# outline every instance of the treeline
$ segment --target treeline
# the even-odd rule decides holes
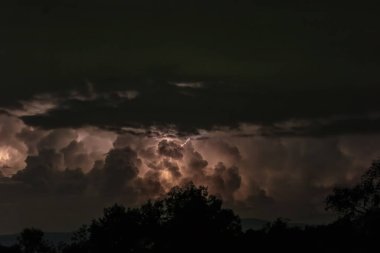
[[[128,208],[118,205],[105,209],[103,217],[92,221],[90,225],[85,225],[73,234],[71,240],[60,245],[53,245],[45,240],[43,232],[36,229],[26,229],[19,235],[17,244],[9,247],[0,246],[0,252],[29,253],[58,253],[143,252],[244,252],[273,252],[278,251],[301,252],[371,252],[378,247],[378,240],[380,233],[380,161],[375,161],[371,167],[362,177],[360,182],[352,188],[336,188],[332,194],[326,198],[326,208],[336,211],[340,218],[329,225],[298,227],[289,226],[287,220],[280,219],[268,224],[262,230],[254,230],[242,231],[240,219],[232,210],[222,208],[222,201],[214,196],[209,195],[205,187],[197,187],[191,183],[182,187],[175,187],[162,199],[148,202],[139,208]]]

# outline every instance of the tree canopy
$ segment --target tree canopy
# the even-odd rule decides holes
[[[380,211],[380,160],[375,160],[372,164],[368,171],[362,176],[360,182],[353,187],[339,188],[335,188],[332,194],[327,197],[326,202],[326,209],[335,211],[346,218],[355,219]]]
[[[33,228],[23,230],[19,237],[16,245],[8,247],[0,246],[0,253],[90,253],[111,252],[115,253],[128,252],[163,252],[167,253],[176,252],[242,252],[247,249],[265,252],[277,252],[281,251],[300,252],[370,252],[377,244],[377,239],[380,232],[380,161],[374,161],[372,165],[355,186],[343,188],[335,188],[332,194],[326,198],[326,208],[337,212],[342,217],[329,225],[299,227],[291,225],[287,219],[280,218],[268,224],[260,230],[252,230],[242,231],[240,218],[231,210],[223,208],[222,200],[208,193],[207,187],[196,186],[192,183],[173,188],[162,198],[155,200],[149,201],[137,208],[126,208],[122,205],[116,204],[104,210],[102,217],[95,219],[88,225],[84,225],[72,235],[72,240],[55,248],[45,241],[43,232]]]
[[[161,199],[147,202],[139,208],[126,208],[117,204],[105,209],[102,217],[92,221],[89,227],[82,227],[73,237],[72,244],[64,249],[65,253],[74,252],[179,252],[192,252],[196,250],[214,250],[232,248],[241,232],[240,218],[231,210],[222,208],[222,201],[214,196],[208,194],[207,188],[202,186],[197,187],[192,182],[182,187],[174,187]]]

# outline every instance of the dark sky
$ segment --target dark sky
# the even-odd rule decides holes
[[[70,230],[99,214],[104,206],[116,201],[129,205],[136,205],[147,199],[159,196],[172,186],[191,180],[208,186],[211,192],[223,197],[227,206],[231,207],[244,217],[271,219],[277,216],[289,217],[297,222],[325,222],[332,216],[323,210],[323,199],[335,185],[348,185],[354,183],[371,162],[379,156],[380,124],[379,82],[380,58],[379,14],[374,1],[307,1],[189,0],[111,0],[76,1],[72,0],[2,0],[0,7],[0,233],[16,232],[28,224],[52,231]]]

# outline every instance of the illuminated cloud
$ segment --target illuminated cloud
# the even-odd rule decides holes
[[[182,159],[183,155],[183,150],[182,146],[175,142],[173,141],[163,140],[159,142],[158,147],[158,153],[161,155],[175,159]]]
[[[11,116],[5,115],[0,114],[0,150],[2,158],[0,162],[0,169],[4,175],[9,176],[13,174],[17,171],[25,167],[25,160],[27,156],[27,145],[23,141],[18,138],[18,136],[23,130],[26,126],[22,121],[17,118]]]
[[[53,93],[35,94],[31,99],[23,99],[19,101],[14,105],[4,107],[0,107],[0,109],[9,114],[20,118],[25,117],[41,116],[48,115],[56,110],[69,109],[78,103],[88,103],[100,101],[106,101],[107,106],[113,107],[126,101],[135,99],[139,96],[139,92],[135,90],[116,90],[104,92],[97,92],[93,83],[87,81],[85,86],[70,91],[62,93]]]
[[[203,87],[203,84],[200,82],[177,82],[179,83],[174,83],[174,85],[180,88],[191,88],[198,89]]]
[[[9,148],[5,147],[2,147],[0,150],[0,163],[5,163],[10,160],[11,156],[9,153],[10,153]]]
[[[33,208],[34,204],[29,202],[21,203],[27,195],[36,201],[47,201],[53,206],[60,206],[57,199],[76,198],[74,204],[81,206],[72,219],[77,221],[85,218],[94,211],[78,203],[85,203],[100,210],[104,206],[114,202],[119,202],[134,206],[150,198],[158,198],[172,187],[191,181],[198,185],[208,186],[210,192],[223,198],[227,206],[233,208],[244,217],[253,217],[269,219],[282,215],[297,221],[311,222],[328,220],[330,216],[324,210],[323,199],[335,185],[353,184],[373,159],[378,157],[379,144],[380,137],[376,135],[360,136],[347,135],[320,138],[296,137],[288,137],[274,138],[262,136],[243,137],[228,130],[202,132],[206,138],[192,136],[192,138],[177,136],[158,131],[152,137],[149,133],[137,134],[126,132],[117,133],[92,127],[73,129],[65,129],[45,130],[29,127],[17,118],[1,115],[2,158],[3,164],[1,168],[3,176],[0,183],[0,197],[10,194],[2,200],[8,202],[10,198],[19,208]],[[0,219],[0,224],[8,224],[16,221]],[[5,159],[8,165],[13,164],[18,166],[4,167]],[[37,213],[31,212],[30,216],[39,217]]]
[[[18,103],[21,105],[17,108],[0,108],[9,113],[12,115],[19,117],[28,116],[33,116],[38,115],[45,114],[59,106],[59,105],[60,100],[48,94],[39,94],[41,95],[36,95],[32,98],[28,100],[22,100]]]
[[[234,1],[230,0],[179,2],[173,13],[173,1],[160,1],[160,5],[147,1],[64,1],[9,1],[0,10],[7,21],[0,44],[1,85],[0,102],[0,231],[17,232],[28,225],[51,231],[71,230],[91,217],[96,217],[103,207],[118,201],[132,207],[149,198],[158,198],[171,187],[190,181],[208,186],[210,192],[224,198],[226,206],[233,208],[244,217],[270,219],[280,216],[306,222],[329,220],[323,208],[323,199],[335,185],[352,185],[373,160],[379,157],[380,146],[379,59],[378,12],[362,4],[340,4],[324,1],[275,1],[276,8],[263,1]],[[43,23],[62,28],[47,31]],[[93,20],[102,15],[102,26]]]

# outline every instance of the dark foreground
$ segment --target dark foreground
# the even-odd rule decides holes
[[[103,217],[93,220],[91,224],[82,226],[79,230],[75,232],[69,242],[54,245],[45,239],[42,231],[31,228],[21,232],[15,245],[11,246],[0,246],[0,252],[27,253],[49,253],[60,252],[64,253],[149,252],[322,252],[377,252],[379,245],[378,240],[380,233],[380,161],[375,161],[370,169],[362,177],[360,182],[352,188],[336,188],[332,194],[326,199],[326,208],[338,212],[340,219],[328,225],[299,227],[289,226],[285,219],[280,219],[268,224],[262,230],[254,230],[242,231],[240,218],[231,210],[222,208],[222,201],[214,196],[208,194],[206,187],[197,187],[191,183],[181,187],[175,187],[162,199],[148,202],[139,208],[126,209],[118,204],[104,210]]]

